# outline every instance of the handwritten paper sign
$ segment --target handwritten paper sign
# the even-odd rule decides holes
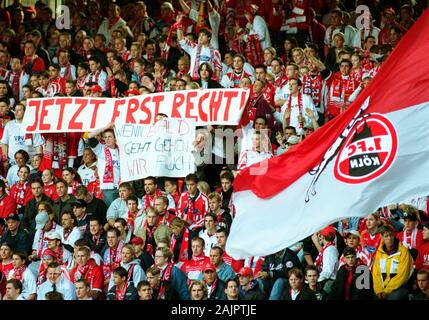
[[[194,157],[192,153],[193,148],[192,143],[195,138],[195,121],[188,119],[176,119],[168,118],[149,125],[115,123],[115,132],[120,152],[120,159],[121,181],[129,181],[144,178],[150,176],[183,177],[195,171]]]

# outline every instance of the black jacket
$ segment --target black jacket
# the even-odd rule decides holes
[[[76,198],[72,195],[70,195],[70,198],[64,202],[59,198],[53,203],[54,213],[54,219],[56,223],[61,224],[61,217],[63,212],[67,210],[71,210],[72,209],[71,204],[76,201]]]
[[[9,230],[6,231],[2,238],[2,242],[5,242],[11,245],[13,251],[16,252],[23,252],[27,254],[31,254],[32,242],[32,238],[29,232],[20,226],[16,235],[13,236]]]
[[[300,301],[307,300],[317,300],[316,296],[313,291],[311,291],[308,287],[304,285],[302,290],[301,291],[297,296],[295,300],[302,300]],[[292,298],[290,293],[290,289],[291,289],[289,285],[287,285],[283,292],[281,300],[292,300]]]
[[[93,216],[97,217],[97,218],[101,219],[100,223],[104,225],[107,222],[106,217],[107,212],[108,208],[106,204],[101,200],[95,197],[93,197],[92,201],[88,203],[87,204],[87,209],[86,211]]]
[[[261,271],[268,272],[269,276],[268,279],[272,279],[274,281],[280,278],[288,278],[288,273],[292,268],[296,267],[302,269],[302,265],[294,252],[290,249],[286,248],[281,255],[277,256],[274,254],[267,256],[261,266]]]
[[[85,233],[85,238],[88,242],[90,246],[91,250],[103,256],[105,249],[105,248],[107,245],[107,241],[106,236],[107,238],[107,233],[103,230],[102,229],[100,237],[96,245],[95,241],[93,240],[93,236],[89,233]]]
[[[216,287],[214,291],[208,298],[208,300],[226,300],[226,295],[224,290],[225,286],[225,283],[218,278]]]
[[[129,282],[123,300],[138,300],[139,298],[137,289],[134,286],[131,282]],[[116,286],[113,286],[109,291],[107,295],[107,300],[115,300],[116,292]]]
[[[52,198],[50,198],[44,194],[42,194],[41,201],[37,201],[33,197],[33,199],[29,201],[25,207],[24,212],[23,223],[23,227],[28,230],[31,235],[35,235],[35,228],[36,224],[35,222],[35,218],[38,212],[37,209],[37,205],[41,202],[47,202],[51,204],[53,203],[51,199]]]
[[[140,256],[136,257],[136,258],[140,260],[140,265],[142,268],[145,273],[149,267],[150,267],[154,264],[154,260],[150,254],[146,251],[144,251]]]
[[[220,83],[212,79],[211,78],[208,82],[208,84],[207,88],[210,89],[214,89],[221,88],[223,87],[219,84]],[[197,83],[201,86],[199,87],[203,88],[201,80],[198,80]]]
[[[339,300],[346,301],[346,291],[345,286],[350,272],[353,272],[352,279],[348,291],[348,300],[372,300],[374,297],[373,284],[373,280],[371,275],[369,278],[369,282],[370,286],[369,289],[358,289],[356,284],[364,281],[357,278],[364,275],[364,273],[356,273],[356,267],[349,271],[346,265],[343,265],[338,271],[334,282],[332,288],[332,290],[328,297],[328,300]]]
[[[267,298],[266,294],[260,289],[258,281],[254,280],[253,279],[251,289],[250,289],[246,291],[240,286],[240,291],[242,300],[249,300],[253,301],[260,300],[266,300]]]

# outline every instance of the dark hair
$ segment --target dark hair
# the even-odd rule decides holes
[[[84,287],[90,288],[90,284],[87,279],[81,278],[77,280],[76,279],[76,283],[82,283],[86,286]]]
[[[19,293],[21,293],[23,288],[22,282],[20,280],[16,279],[9,279],[11,280],[7,280],[6,284],[12,284],[15,289],[19,290]]]
[[[107,233],[112,232],[114,232],[118,238],[119,236],[120,238],[120,232],[117,228],[111,227],[107,230]]]
[[[142,287],[146,286],[150,286],[150,284],[147,280],[143,280],[139,282],[137,286],[137,290],[139,291]]]
[[[129,196],[127,200],[127,204],[129,200],[134,201],[137,203],[138,203],[138,197],[135,195],[133,194]]]
[[[297,278],[302,279],[304,278],[304,274],[303,274],[302,270],[296,267],[292,268],[288,273],[288,277],[291,277],[291,275],[295,275]]]
[[[288,129],[289,130],[293,130],[296,135],[296,128],[292,126],[287,126],[283,129],[285,130]]]
[[[231,279],[227,279],[225,282],[225,289],[227,289],[229,282],[235,282],[239,288],[239,285],[240,287],[239,280],[236,278],[229,278]]]
[[[310,271],[316,271],[316,272],[319,276],[319,271],[317,267],[314,265],[307,265],[305,268],[305,275],[307,275],[307,272]]]
[[[73,219],[73,227],[76,227],[77,225],[77,220],[75,215],[72,211],[68,210],[64,210],[61,215],[61,218],[65,215],[67,214],[68,215]]]
[[[45,294],[45,299],[48,300],[64,300],[64,298],[63,294],[57,291],[50,291]]]
[[[389,233],[394,234],[394,228],[390,225],[386,224],[386,225],[381,226],[378,231],[378,233],[380,233],[382,235],[386,233]]]
[[[5,194],[6,190],[6,184],[4,180],[0,179],[0,187],[2,194]]]
[[[21,150],[16,151],[14,155],[14,159],[15,158],[17,154],[21,154],[24,158],[26,164],[28,162],[30,158],[28,152],[24,150],[20,149]]]
[[[229,234],[227,229],[223,227],[219,228],[216,232],[217,233],[221,233],[223,232],[226,236],[227,238]]]
[[[351,69],[352,65],[352,64],[350,60],[346,59],[342,59],[340,63],[340,64],[347,63]]]
[[[264,69],[265,72],[267,72],[267,67],[263,64],[259,64],[255,66],[255,70],[259,68],[260,69]]]
[[[154,184],[157,184],[157,180],[156,177],[152,176],[148,176],[144,178],[143,181],[150,180],[152,180]]]
[[[197,175],[193,173],[190,173],[192,174],[188,174],[185,178],[185,181],[192,181],[196,183],[200,182],[199,181],[199,179]]]
[[[95,55],[91,55],[89,59],[87,60],[90,61],[94,61],[96,63],[100,64],[101,62],[99,57]]]
[[[116,268],[113,272],[113,274],[115,274],[119,276],[120,278],[124,278],[124,277],[126,278],[128,274],[128,271],[124,268],[120,266]]]
[[[199,76],[202,69],[202,68],[204,65],[209,73],[209,78],[211,79],[213,75],[213,70],[211,66],[208,62],[204,62],[200,64],[198,68],[198,72]]]
[[[226,179],[230,181],[231,182],[235,181],[234,180],[234,174],[233,176],[232,172],[228,171],[226,172],[224,172],[220,177],[221,181],[222,179]]]
[[[23,252],[13,252],[13,255],[16,255],[20,257],[20,259],[24,260],[25,262],[27,259],[27,254]]]
[[[350,247],[346,247],[343,251],[343,256],[345,257],[351,255],[357,256],[356,255],[356,250],[354,248]]]
[[[43,181],[39,178],[34,178],[30,183],[30,187],[35,183],[39,183],[43,188],[44,184]]]
[[[206,28],[201,28],[198,34],[204,33],[210,40],[211,38],[211,32]]]
[[[224,252],[224,251],[221,247],[217,246],[213,246],[210,250],[218,250],[220,255],[222,256]]]
[[[68,185],[66,181],[64,179],[61,178],[57,179],[57,180],[55,184],[58,185],[56,184],[60,183],[64,184],[65,187],[68,187]]]

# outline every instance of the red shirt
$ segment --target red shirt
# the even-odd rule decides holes
[[[96,290],[103,291],[104,281],[104,276],[102,267],[97,265],[93,259],[90,259],[87,264],[88,267],[82,267],[85,269],[85,273],[81,275],[79,279],[81,278],[86,279],[90,284],[91,290]],[[78,279],[76,279],[76,273],[78,270],[78,266],[77,266],[72,270],[71,275],[71,281],[75,284]]]
[[[404,230],[399,233],[398,232],[397,238],[401,241],[403,245],[409,249],[413,248],[415,249],[421,246],[421,245],[423,241],[423,237],[422,230],[416,229],[411,232],[408,232]]]
[[[361,245],[364,252],[372,257],[374,257],[377,250],[380,244],[381,240],[381,234],[378,233],[373,236],[371,236],[367,229],[362,232],[361,239]]]
[[[58,199],[59,197],[56,191],[56,187],[55,183],[50,184],[52,185],[44,185],[44,191],[45,195],[52,199],[54,201]]]
[[[16,213],[17,206],[16,203],[15,199],[11,197],[12,196],[6,194],[3,197],[0,201],[0,218],[5,218],[11,213]]]
[[[420,245],[418,248],[418,255],[416,261],[416,270],[425,269],[429,270],[429,242],[428,240],[424,240]]]
[[[198,273],[202,273],[203,271],[203,267],[208,263],[210,263],[210,258],[204,255],[204,253],[197,257],[192,256],[191,260],[189,260],[185,261],[181,267],[181,270],[187,275],[189,279],[194,279],[196,274]]]
[[[190,196],[189,191],[181,194],[179,202],[176,210],[177,216],[181,218],[190,222],[191,226],[199,227],[204,225],[204,217],[208,210],[208,199],[206,195],[200,192],[197,194],[195,199],[192,204],[190,200]],[[189,209],[193,206],[193,213]]]

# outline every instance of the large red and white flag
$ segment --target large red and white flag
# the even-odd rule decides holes
[[[371,83],[358,97],[348,110],[318,130],[307,139],[294,148],[280,156],[247,168],[240,173],[234,183],[234,202],[237,212],[225,250],[235,258],[267,255],[294,244],[329,224],[346,217],[365,216],[382,206],[400,201],[413,196],[425,196],[429,194],[429,34],[429,9],[422,16],[396,47]]]

